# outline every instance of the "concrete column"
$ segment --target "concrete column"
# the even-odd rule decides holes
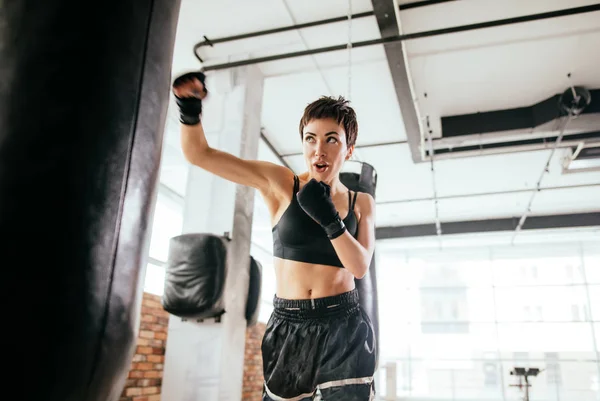
[[[397,366],[396,362],[387,362],[386,365],[386,393],[385,400],[393,401],[397,399]]]
[[[162,400],[196,401],[205,400],[238,401],[242,399],[242,390],[246,324],[245,311],[249,281],[249,265],[254,189],[229,182],[190,165],[184,211],[183,233],[199,232],[220,235],[230,233],[231,240],[228,257],[228,272],[225,285],[225,313],[220,322],[210,321],[196,322],[171,316],[169,324],[162,389]],[[231,84],[223,94],[212,93],[206,103],[203,115],[204,124],[210,146],[246,159],[256,159],[258,152],[263,89],[263,77],[257,66],[243,68],[207,76],[207,88],[211,89],[212,80],[221,79],[226,73]]]

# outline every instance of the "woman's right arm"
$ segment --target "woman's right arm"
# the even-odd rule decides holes
[[[243,159],[226,152],[211,148],[208,143],[199,117],[202,109],[202,100],[208,95],[204,85],[205,76],[201,73],[190,73],[176,79],[173,85],[173,91],[177,99],[181,117],[181,143],[184,156],[190,163],[227,180],[258,189],[264,196],[271,193],[274,187],[291,181],[292,172],[286,168],[269,162]]]
[[[291,178],[286,176],[291,174],[287,168],[269,162],[254,160],[246,160],[225,152],[212,148],[208,145],[202,124],[192,125],[181,124],[181,142],[184,155],[190,163],[227,180],[258,189],[262,194],[268,194],[277,183],[291,181]]]

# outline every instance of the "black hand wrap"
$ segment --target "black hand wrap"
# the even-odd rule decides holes
[[[202,100],[198,97],[181,97],[175,96],[177,105],[178,105],[180,113],[180,123],[188,125],[197,125],[200,121],[200,116],[202,112]],[[181,85],[186,81],[193,80],[191,79],[196,78],[201,82],[204,87],[204,92],[207,93],[205,82],[205,75],[201,72],[190,72],[179,77],[173,82],[173,87]]]
[[[330,188],[328,184],[311,179],[299,192],[297,196],[298,203],[307,214],[323,227],[329,239],[335,239],[345,232],[346,228],[337,211],[330,196]]]

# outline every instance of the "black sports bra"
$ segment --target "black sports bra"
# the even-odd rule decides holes
[[[294,175],[294,185],[293,196],[290,204],[272,230],[273,238],[273,252],[275,257],[314,264],[329,265],[344,268],[331,243],[322,227],[303,211],[297,201],[296,195],[299,190],[299,178]],[[348,214],[343,221],[349,233],[356,238],[358,227],[358,222],[354,210],[357,195],[355,191],[353,199],[350,190],[348,194],[349,202],[349,209]]]

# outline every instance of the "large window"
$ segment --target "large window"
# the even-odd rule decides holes
[[[516,387],[520,380],[509,373],[516,367],[536,367],[543,371],[532,380],[530,400],[560,400],[597,401],[599,396],[600,363],[598,357],[600,334],[600,249],[596,243],[554,244],[543,245],[487,246],[441,249],[399,249],[389,245],[378,250],[377,265],[380,324],[380,377],[385,378],[380,393],[385,399],[390,378],[386,376],[386,371],[395,372],[397,399],[482,400],[520,400],[524,394]]]
[[[183,219],[183,208],[182,199],[167,187],[161,185],[158,192],[155,209],[153,217],[153,221],[149,254],[149,262],[146,269],[144,291],[158,295],[162,295],[164,287],[165,266],[168,259],[168,254],[170,239],[181,234]]]

